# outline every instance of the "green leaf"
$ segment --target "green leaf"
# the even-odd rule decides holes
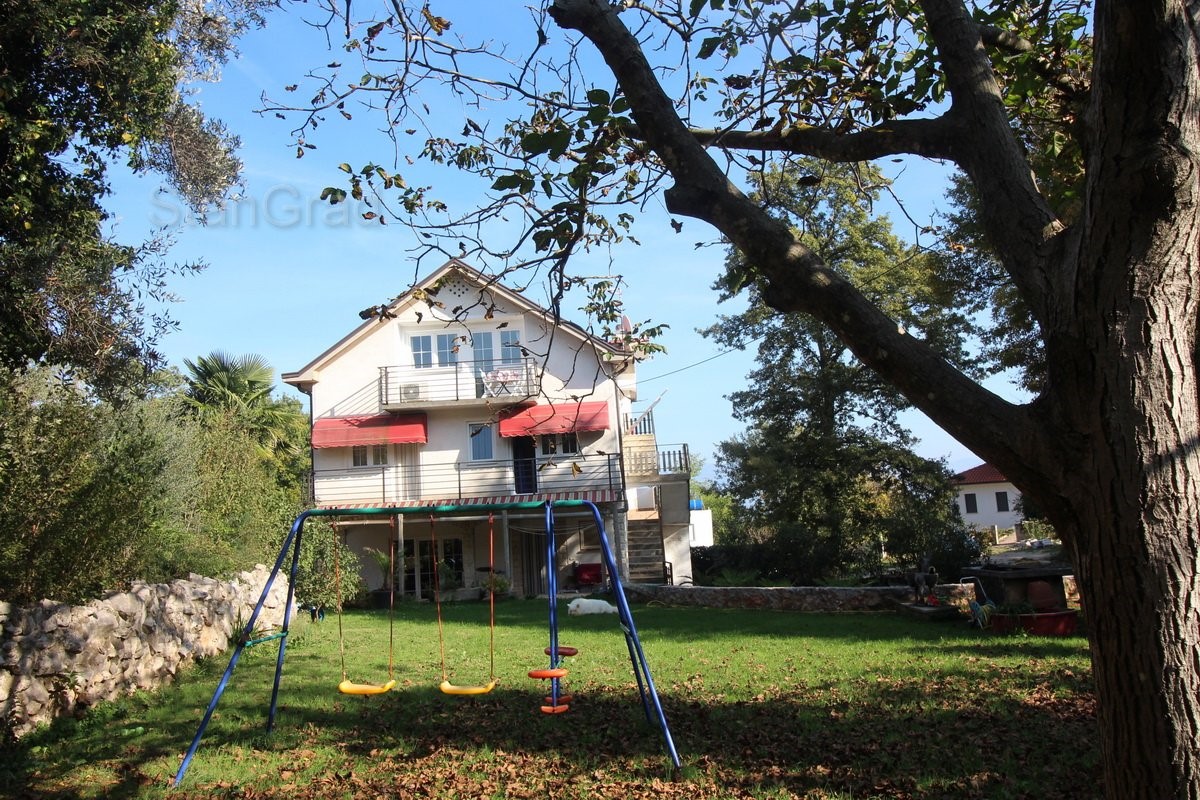
[[[610,95],[605,89],[593,89],[587,92],[586,97],[590,103],[598,105],[610,105]]]
[[[562,156],[570,145],[571,137],[571,130],[564,128],[563,129],[552,132],[546,136],[547,146],[547,154],[552,158],[556,159]]]
[[[545,152],[549,147],[546,134],[541,132],[530,132],[521,137],[521,144],[522,150],[529,155],[539,155]]]
[[[706,59],[712,56],[721,43],[721,37],[708,37],[702,41],[701,46],[697,54],[697,58],[702,59]]]
[[[507,190],[518,189],[521,184],[521,177],[516,174],[499,176],[493,183],[491,188],[498,190]]]

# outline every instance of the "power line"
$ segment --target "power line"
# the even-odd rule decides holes
[[[638,380],[639,385],[673,375],[702,365],[723,356],[736,351],[744,350],[746,348],[735,348],[727,349],[695,363],[652,377]],[[751,344],[758,338],[751,340],[746,344]]]

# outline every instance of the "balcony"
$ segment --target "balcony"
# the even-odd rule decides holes
[[[533,358],[527,357],[516,362],[499,364],[494,361],[459,361],[455,363],[425,367],[401,366],[384,366],[379,368],[378,391],[380,409],[386,411],[438,407],[481,405],[495,406],[516,404],[538,395],[540,388],[540,372]]]
[[[627,474],[629,478],[690,478],[690,458],[687,444],[680,444],[641,446],[627,441],[625,454]]]
[[[556,493],[609,492],[615,499],[623,489],[619,458],[616,454],[598,455],[567,454],[526,460],[508,460],[476,461],[417,466],[394,465],[314,471],[314,503],[319,506],[397,505],[419,501],[451,502],[468,498],[503,497],[518,501],[525,495]]]

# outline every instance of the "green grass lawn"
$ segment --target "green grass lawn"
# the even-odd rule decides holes
[[[411,603],[398,609],[394,629],[396,690],[374,698],[340,695],[337,618],[297,626],[287,652],[275,733],[264,734],[277,643],[247,649],[180,789],[169,786],[227,661],[226,656],[194,667],[170,688],[99,707],[80,720],[63,720],[0,751],[0,796],[45,798],[138,797],[723,798],[1092,798],[1101,796],[1090,667],[1085,640],[994,636],[955,622],[928,622],[891,615],[826,615],[635,606],[633,613],[685,768],[673,776],[657,729],[645,721],[624,642],[615,616],[560,617],[560,643],[580,648],[565,684],[575,698],[568,714],[540,714],[542,687],[525,672],[546,665],[547,626],[545,601],[508,601],[498,604],[495,654],[496,690],[480,697],[449,697],[436,690],[442,677],[434,608]],[[446,606],[445,652],[452,683],[477,684],[488,679],[487,605],[478,603]],[[343,618],[349,678],[382,683],[388,674],[388,620],[385,612],[350,612]]]

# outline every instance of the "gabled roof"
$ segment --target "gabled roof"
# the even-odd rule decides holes
[[[615,355],[627,354],[620,345],[595,337],[579,326],[560,318],[556,321],[552,312],[499,282],[498,278],[490,277],[457,258],[452,258],[439,268],[418,282],[380,309],[388,313],[378,313],[364,322],[299,370],[281,374],[281,380],[295,386],[311,385],[315,378],[313,374],[332,358],[346,351],[378,327],[379,323],[394,315],[400,309],[419,304],[440,304],[436,299],[437,288],[452,277],[457,276],[487,293],[521,311],[540,317],[546,322],[584,342]]]
[[[1009,481],[998,469],[991,465],[984,463],[955,475],[953,479],[956,484],[1008,483]]]

